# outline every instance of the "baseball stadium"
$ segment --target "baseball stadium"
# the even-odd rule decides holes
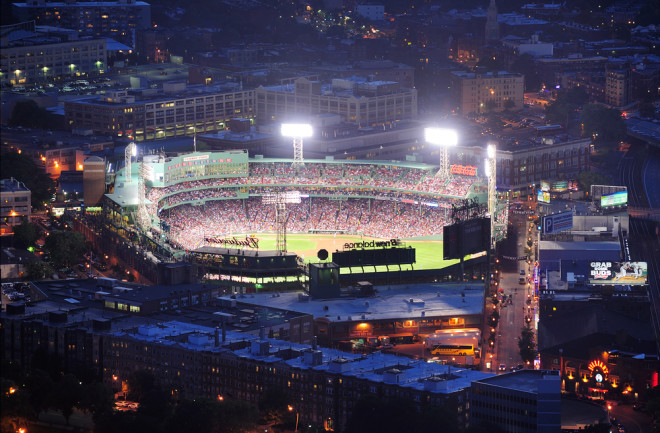
[[[340,275],[437,270],[456,264],[458,260],[443,260],[443,226],[451,224],[451,207],[470,199],[486,203],[488,182],[479,175],[479,168],[452,167],[452,175],[444,178],[437,175],[437,165],[396,161],[312,160],[296,163],[291,159],[249,157],[247,151],[194,152],[173,156],[153,154],[134,159],[129,145],[126,151],[126,165],[116,173],[113,190],[106,197],[105,216],[137,240],[157,258],[165,260],[177,259],[197,263],[196,272],[199,279],[227,281],[248,285],[248,291],[266,287],[268,283],[301,281],[300,269],[310,262],[331,261],[332,255],[350,249],[374,249],[387,245],[414,250],[414,263],[357,264],[340,267]],[[279,256],[287,259],[280,267],[271,263]],[[261,267],[270,258],[270,262],[261,273],[254,267]],[[327,259],[318,253],[322,249],[328,252]]]

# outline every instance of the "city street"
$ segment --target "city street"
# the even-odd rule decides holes
[[[486,355],[486,361],[491,360],[492,372],[498,371],[503,363],[507,372],[524,362],[520,359],[518,340],[527,317],[534,327],[535,305],[533,298],[531,280],[533,268],[531,264],[524,260],[517,260],[525,255],[525,249],[528,236],[535,242],[536,230],[531,230],[527,213],[531,210],[525,202],[519,205],[513,204],[511,210],[508,238],[502,242],[498,259],[501,271],[498,287],[500,301],[497,306],[500,316],[496,339],[493,352]],[[487,308],[492,308],[492,302],[488,301]],[[525,280],[525,284],[521,284],[521,278]],[[525,365],[525,369],[533,366]]]

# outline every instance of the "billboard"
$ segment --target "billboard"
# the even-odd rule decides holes
[[[608,195],[623,191],[628,191],[626,186],[599,185],[591,185],[591,198],[595,203],[599,203],[602,196]]]
[[[468,255],[484,251],[490,249],[490,218],[476,218],[444,227],[443,244],[443,255],[444,259],[459,259]]]
[[[568,181],[563,180],[565,181],[560,181],[552,182],[551,189],[551,191],[556,192],[563,192],[568,190]]]
[[[590,275],[589,280],[590,284],[608,285],[612,284],[621,285],[644,285],[647,281],[647,262],[590,262]]]
[[[564,212],[552,215],[544,216],[543,221],[542,230],[544,234],[550,234],[555,233],[566,230],[569,230],[573,228],[573,215],[572,211]]]
[[[548,181],[541,180],[540,185],[541,192],[542,191],[549,192],[550,190],[550,182]]]
[[[621,191],[615,193],[601,196],[601,207],[623,206],[627,205],[627,191]]]
[[[542,203],[550,203],[550,193],[545,191],[539,190],[537,193],[537,202]]]

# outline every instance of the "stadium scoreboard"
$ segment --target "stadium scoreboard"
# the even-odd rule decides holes
[[[361,249],[355,249],[344,251],[337,251],[332,254],[332,262],[336,264],[340,267],[365,266],[397,265],[402,264],[411,264],[416,262],[416,250],[411,247],[405,248],[393,247],[391,248]]]
[[[490,218],[475,218],[450,225],[444,227],[443,244],[443,257],[445,260],[454,259],[460,259],[468,255],[488,250],[490,246]]]

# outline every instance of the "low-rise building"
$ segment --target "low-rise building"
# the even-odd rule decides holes
[[[1,205],[0,214],[0,218],[2,218],[2,222],[11,226],[18,225],[26,218],[29,219],[31,212],[31,192],[23,183],[14,178],[0,180],[0,201]]]

